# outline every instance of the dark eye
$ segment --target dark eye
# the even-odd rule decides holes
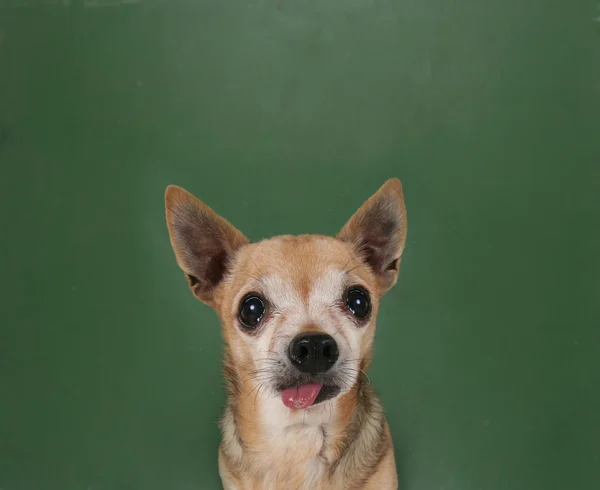
[[[257,327],[262,319],[265,311],[265,306],[263,301],[258,295],[250,294],[241,302],[239,313],[239,320],[243,326],[249,329],[253,329]]]
[[[356,318],[361,319],[365,319],[369,314],[371,310],[370,298],[368,292],[364,289],[360,287],[353,287],[348,290],[346,301],[346,305]]]

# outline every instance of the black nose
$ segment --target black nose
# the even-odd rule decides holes
[[[302,372],[309,373],[321,373],[326,371],[334,365],[339,356],[338,346],[333,338],[326,334],[305,333],[298,336],[291,341],[289,348],[289,357],[293,365]]]

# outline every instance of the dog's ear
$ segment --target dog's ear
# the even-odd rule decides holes
[[[338,234],[338,239],[351,244],[357,253],[370,267],[377,276],[381,293],[387,292],[397,281],[400,259],[405,244],[407,227],[406,214],[401,183],[398,179],[390,179],[369,199],[362,206],[352,217]]]
[[[211,209],[185,190],[176,186],[169,186],[165,193],[166,215],[171,243],[175,253],[178,264],[185,273],[191,290],[198,299],[214,308],[218,306],[216,302],[215,293],[217,287],[226,274],[228,266],[237,250],[249,242],[247,238],[226,220],[218,215]]]

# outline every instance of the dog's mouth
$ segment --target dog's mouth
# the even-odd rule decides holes
[[[339,395],[342,391],[342,386],[350,386],[354,381],[347,376],[344,376],[344,372],[337,369],[333,369],[329,370],[325,373],[305,373],[282,366],[276,376],[275,382],[272,386],[275,392],[280,396],[282,401],[285,406],[291,409],[307,409],[316,405],[332,399]]]
[[[340,387],[333,385],[326,385],[318,383],[306,383],[308,384],[296,385],[281,390],[281,397],[285,406],[294,409],[305,409],[335,397],[340,391]]]

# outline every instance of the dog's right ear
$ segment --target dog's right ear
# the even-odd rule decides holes
[[[203,302],[215,308],[219,307],[215,297],[216,289],[227,272],[228,265],[239,248],[249,243],[248,239],[231,224],[191,194],[178,186],[169,186],[165,192],[166,215],[170,238],[179,266],[185,273],[190,287],[194,295]]]

